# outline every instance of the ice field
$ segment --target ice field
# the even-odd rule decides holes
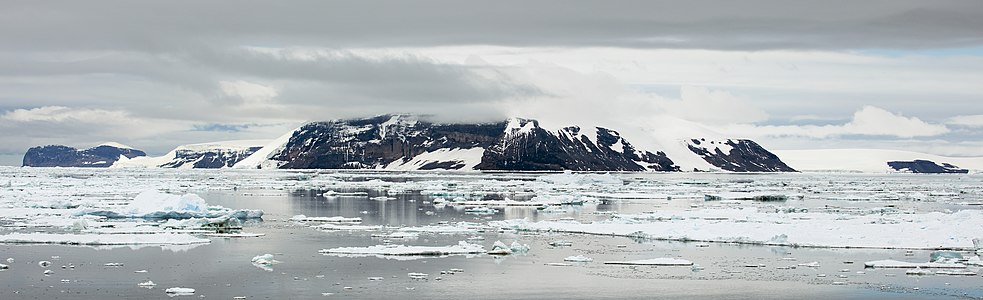
[[[800,173],[784,174],[680,173],[511,173],[444,172],[10,168],[0,168],[0,299],[46,298],[103,299],[108,297],[383,298],[420,299],[474,297],[481,299],[662,298],[716,297],[721,298],[983,298],[980,252],[983,231],[983,175],[945,175]]]

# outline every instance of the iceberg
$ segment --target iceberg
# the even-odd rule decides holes
[[[266,265],[271,265],[278,262],[279,261],[274,260],[273,255],[271,254],[266,254],[262,255],[256,256],[251,259],[251,262],[255,264]]]
[[[262,269],[265,271],[272,272],[273,270],[272,265],[280,262],[275,260],[272,254],[265,254],[263,255],[256,256],[251,259],[251,263],[258,268]]]
[[[113,218],[175,219],[204,218],[212,218],[225,216],[240,219],[254,219],[263,217],[263,210],[234,210],[219,206],[209,206],[202,198],[195,194],[174,195],[155,191],[144,191],[138,195],[131,201],[119,209],[113,210],[84,209],[79,211],[77,215],[92,215]]]
[[[521,244],[514,240],[511,245],[507,245],[500,241],[496,241],[493,245],[491,250],[488,251],[487,254],[494,255],[509,255],[519,253],[526,253],[530,250],[529,246],[525,244]]]
[[[963,259],[963,255],[958,252],[952,251],[935,251],[930,254],[930,262],[944,263],[949,262],[959,261]]]

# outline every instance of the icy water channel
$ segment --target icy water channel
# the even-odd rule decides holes
[[[247,220],[242,231],[266,235],[246,238],[208,238],[211,243],[187,245],[99,246],[0,243],[0,260],[10,267],[0,271],[0,299],[62,299],[169,298],[164,290],[171,287],[195,288],[195,293],[178,298],[261,299],[680,299],[684,298],[751,299],[821,298],[850,299],[951,299],[983,297],[983,280],[976,266],[965,268],[977,275],[906,274],[906,269],[865,269],[865,261],[889,259],[927,263],[932,250],[772,246],[734,243],[669,241],[647,238],[501,228],[496,221],[525,219],[529,222],[549,221],[582,223],[603,222],[617,215],[642,215],[656,211],[700,212],[709,209],[754,209],[765,212],[803,211],[834,214],[910,214],[980,209],[983,178],[975,175],[946,176],[827,174],[602,174],[622,180],[612,188],[586,181],[537,183],[543,174],[504,174],[331,172],[133,171],[37,170],[7,169],[6,202],[2,233],[72,231],[56,226],[20,226],[16,199],[31,201],[20,193],[37,189],[32,195],[107,202],[130,198],[147,187],[174,193],[195,193],[211,204],[234,209],[263,209],[263,220]],[[508,255],[393,256],[375,255],[356,257],[318,253],[322,249],[384,245],[449,246],[464,241],[491,249],[496,241],[528,245],[529,250]],[[526,202],[547,194],[552,196],[577,195],[583,204],[536,207],[500,207],[484,212],[438,202],[512,199]],[[295,216],[360,218],[359,226],[381,226],[377,229],[328,230],[311,227],[325,223],[290,220]],[[707,201],[705,195],[730,195],[747,192],[787,196],[784,201],[769,202],[738,200]],[[694,262],[693,266],[610,265],[603,262],[640,260],[655,258],[679,258]],[[268,266],[251,264],[252,257],[269,253],[279,262]],[[953,227],[983,235],[979,225],[954,223]],[[569,256],[590,257],[590,262],[564,261]],[[394,235],[408,228],[422,229],[414,234]],[[426,279],[410,278],[409,273],[426,273]],[[973,256],[972,250],[958,249],[966,257]],[[39,267],[40,261],[51,261],[49,267]],[[137,286],[151,280],[156,286]]]

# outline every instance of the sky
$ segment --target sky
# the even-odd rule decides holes
[[[272,139],[308,121],[371,116],[386,113],[426,114],[442,122],[489,122],[509,117],[635,120],[670,116],[700,123],[728,137],[751,138],[770,149],[873,148],[910,150],[949,156],[983,156],[983,1],[892,0],[878,1],[650,1],[507,0],[273,1],[227,0],[205,1],[9,1],[0,2],[0,165],[20,165],[23,153],[32,146],[56,144],[85,148],[113,140],[160,156],[180,144],[249,139]]]

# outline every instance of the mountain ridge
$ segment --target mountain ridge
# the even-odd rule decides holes
[[[771,172],[795,172],[776,155],[752,140],[725,138],[703,127],[680,120],[662,120],[616,128],[609,126],[553,123],[545,127],[539,120],[515,117],[495,122],[471,123],[439,123],[417,115],[387,114],[370,117],[309,122],[271,141],[233,141],[183,145],[160,157],[124,157],[109,163],[111,167],[219,168],[256,169],[339,169],[446,170],[561,171],[650,171],[667,172],[692,171]]]

